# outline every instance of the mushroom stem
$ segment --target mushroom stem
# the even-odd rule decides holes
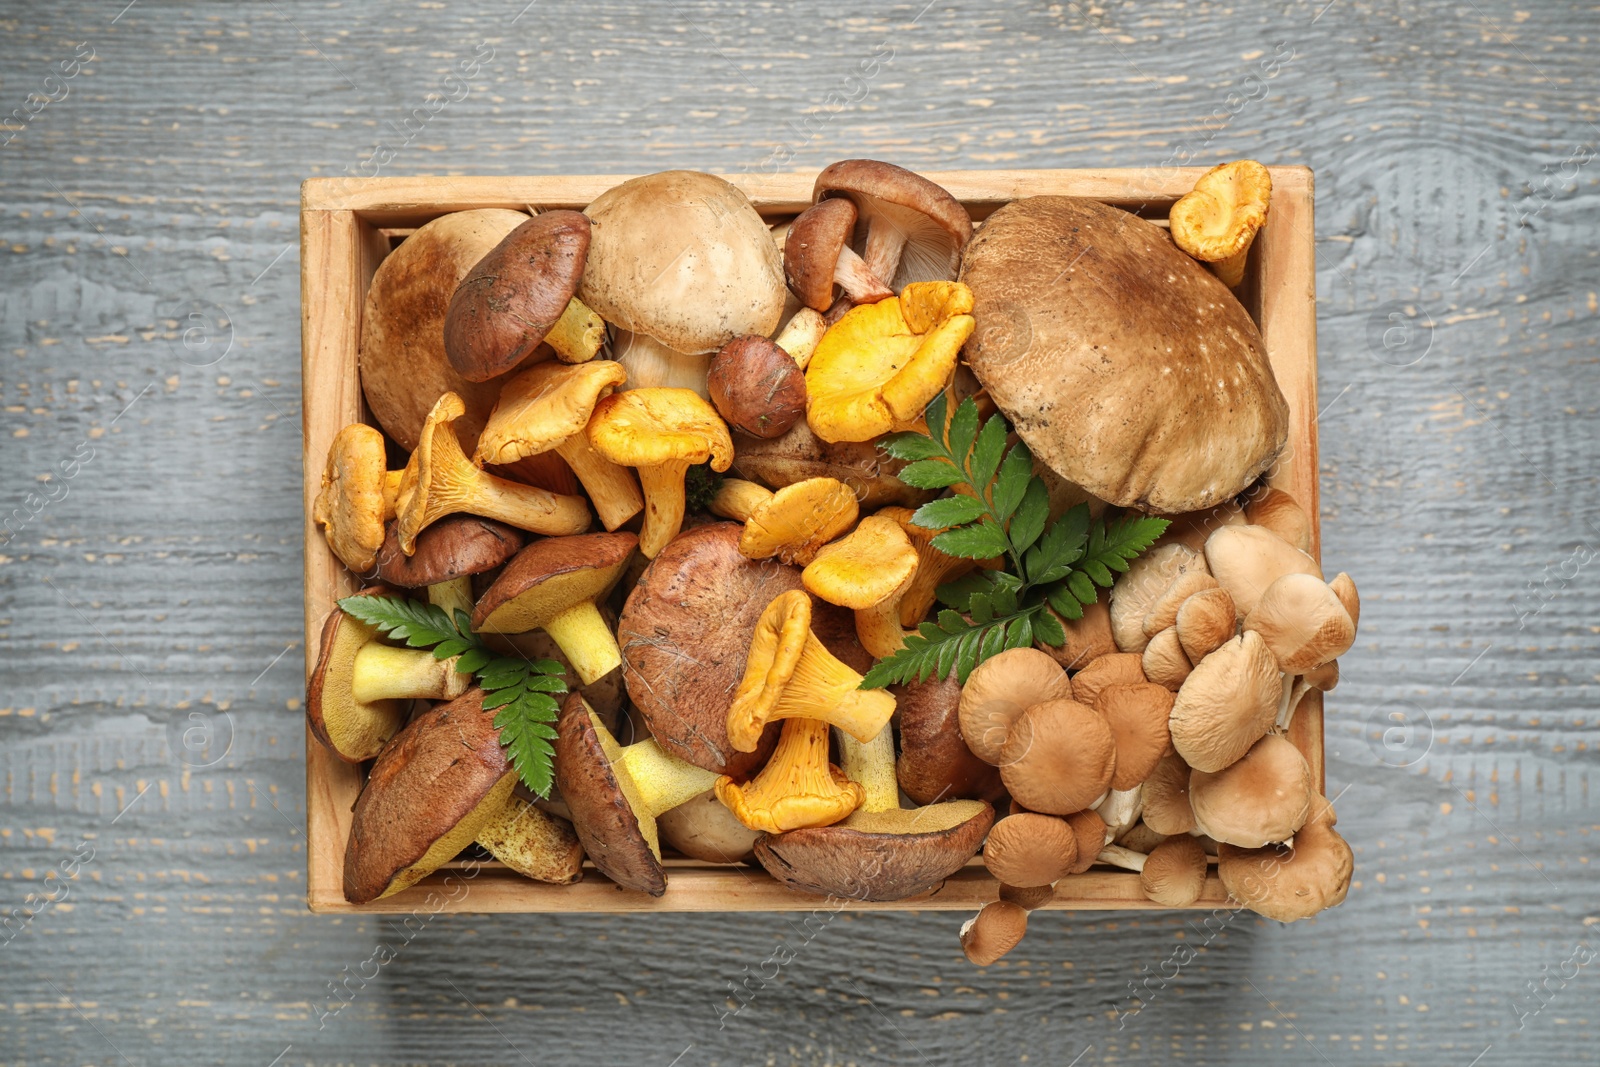
[[[800,658],[792,677],[769,714],[769,720],[799,717],[819,719],[830,724],[863,743],[872,741],[884,731],[893,712],[894,698],[884,690],[859,690],[862,676],[834,656],[812,635],[807,642],[815,642],[816,647]]]
[[[544,338],[563,363],[584,363],[596,356],[605,340],[605,323],[599,315],[574,296],[569,301],[562,315]]]
[[[644,501],[638,486],[627,468],[611,462],[597,452],[589,442],[586,434],[580,432],[569,437],[554,450],[567,464],[587,492],[602,523],[607,531],[616,530],[644,508]]]
[[[728,776],[718,778],[715,785],[716,795],[746,827],[774,834],[807,827],[831,825],[843,819],[861,805],[864,789],[828,763],[828,725],[816,719],[797,718],[785,721],[777,747],[765,766],[755,778],[741,786]]]
[[[882,279],[891,276],[875,273],[865,259],[855,253],[848,245],[843,245],[840,250],[834,275],[834,283],[841,287],[855,304],[873,303],[894,297],[894,293]],[[897,245],[892,250],[880,249],[882,255],[894,255],[891,269],[897,266],[905,236],[901,234]],[[875,225],[869,238],[867,253],[870,257],[873,253],[872,237],[877,236],[878,230],[889,228]]]
[[[383,516],[385,521],[395,517],[399,490],[404,473],[404,468],[385,472],[382,489],[383,495]]]
[[[1239,286],[1242,281],[1248,257],[1249,247],[1248,243],[1245,248],[1233,255],[1218,261],[1207,264],[1213,273],[1226,285],[1231,288]]]
[[[725,478],[710,502],[709,509],[713,514],[740,522],[746,522],[760,505],[771,499],[774,494],[756,483],[736,478]]]
[[[1281,731],[1287,731],[1303,694],[1309,687],[1302,676],[1294,676],[1284,673],[1282,677],[1282,693],[1275,721],[1275,728]]]
[[[645,514],[639,537],[639,549],[645,557],[654,559],[680,531],[686,507],[684,479],[691,464],[680,459],[637,468],[645,499]]]
[[[644,334],[618,330],[612,344],[613,358],[627,369],[628,379],[623,389],[666,387],[690,389],[709,401],[708,372],[712,353],[696,355],[679,352]]]
[[[1107,845],[1096,857],[1097,862],[1103,863],[1137,872],[1142,872],[1147,858],[1146,854],[1140,853],[1119,845]]]
[[[692,765],[663,751],[655,740],[649,739],[623,748],[613,763],[630,784],[632,805],[636,815],[653,818],[688,801],[712,788],[718,777],[715,773]]]
[[[522,529],[551,536],[577,534],[588,528],[588,509],[581,497],[561,496],[536,487],[524,485],[478,471],[475,498],[458,509],[502,521]]]
[[[427,586],[427,598],[430,603],[444,609],[453,621],[457,610],[463,611],[470,616],[474,607],[474,602],[471,592],[471,575],[463,575],[455,578]]]
[[[584,685],[589,685],[621,666],[620,650],[612,633],[593,601],[583,600],[548,619],[542,627],[556,642]]]
[[[893,655],[904,647],[904,631],[901,626],[900,607],[901,597],[891,596],[870,607],[855,611],[856,633],[864,648],[877,659],[884,659]]]
[[[467,691],[471,677],[456,670],[457,657],[439,661],[428,651],[370,643],[362,647],[354,657],[351,687],[355,700],[362,703],[391,699],[453,700]]]
[[[804,371],[827,328],[823,315],[815,309],[803,307],[793,316],[774,340],[775,344],[786,352],[794,359],[800,370]]]
[[[861,786],[865,794],[860,810],[870,812],[898,810],[900,806],[892,732],[885,728],[872,741],[861,743],[841,730],[838,734],[842,768],[847,778]]]
[[[865,269],[872,275],[887,282],[892,280],[896,274],[908,234],[890,218],[881,216],[874,219],[870,225],[863,256]]]

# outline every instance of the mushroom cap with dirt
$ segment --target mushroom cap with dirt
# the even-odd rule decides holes
[[[792,356],[774,341],[762,336],[743,336],[723,345],[711,359],[707,371],[707,389],[714,406],[732,428],[759,438],[768,439],[781,436],[805,415],[807,396],[804,374]]]
[[[661,861],[656,816],[690,800],[714,786],[716,775],[667,754],[653,739],[621,747],[578,693],[571,693],[561,705],[554,743],[556,787],[571,812],[573,824],[587,854],[599,871],[623,888],[661,896],[666,890],[666,876]]]
[[[438,705],[415,718],[381,751],[353,808],[351,831],[344,862],[344,894],[351,903],[362,904],[405,890],[456,856],[508,805],[518,776],[508,762],[493,723],[495,712],[483,708],[484,691],[473,689],[447,704]]]
[[[405,451],[416,449],[429,412],[440,396],[450,391],[462,397],[463,411],[457,430],[465,449],[473,448],[498,394],[498,382],[471,383],[453,369],[444,347],[444,324],[456,287],[503,238],[529,219],[527,214],[498,207],[456,212],[431,220],[405,238],[377,267],[367,292],[360,324],[359,378],[367,404],[379,425]]]
[[[1258,328],[1226,286],[1174,246],[1161,228],[1116,207],[1085,198],[1038,196],[1013,201],[992,214],[966,250],[961,279],[973,290],[975,329],[965,351],[968,364],[1035,455],[1064,479],[1113,504],[1172,514],[1204,510],[1237,495],[1272,464],[1287,441],[1288,407],[1276,381]]]
[[[1231,897],[1259,914],[1284,923],[1308,918],[1343,901],[1348,891],[1353,870],[1353,854],[1349,846],[1334,829],[1336,818],[1331,803],[1319,795],[1312,797],[1312,813],[1295,836],[1292,846],[1271,844],[1258,849],[1246,849],[1224,843],[1219,845],[1218,874]]]
[[[948,191],[929,180],[906,169],[878,160],[850,159],[833,163],[820,172],[813,186],[814,201],[838,198],[850,200],[856,208],[856,230],[866,230],[860,254],[867,272],[896,292],[916,282],[952,280],[974,228],[966,209]]]
[[[786,296],[781,256],[765,223],[740,189],[714,175],[680,170],[635,177],[605,191],[584,209],[593,226],[580,295],[582,301],[619,328],[648,335],[672,349],[689,354],[711,353],[739,335],[770,336],[779,324]]]

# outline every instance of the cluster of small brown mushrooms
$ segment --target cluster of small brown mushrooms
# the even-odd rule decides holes
[[[1294,920],[1342,900],[1352,863],[1303,755],[1285,736],[1303,693],[1332,688],[1359,611],[1348,576],[1324,582],[1300,505],[1268,483],[1287,436],[1287,410],[1254,323],[1232,295],[1271,195],[1266,169],[1248,160],[1215,169],[1173,207],[1168,228],[1092,200],[1041,195],[1010,202],[977,223],[946,189],[889,163],[847,159],[820,172],[811,206],[793,218],[763,219],[737,186],[707,174],[674,170],[621,182],[579,211],[462,210],[405,234],[375,271],[361,321],[360,382],[374,423],[346,426],[331,443],[313,517],[366,596],[414,596],[465,614],[494,651],[560,660],[572,689],[555,723],[555,793],[539,799],[519,783],[472,677],[337,610],[328,618],[306,704],[312,733],[341,759],[368,767],[346,852],[345,895],[360,904],[404,889],[474,845],[532,880],[577,882],[585,858],[624,891],[665,894],[664,849],[708,863],[754,863],[797,892],[885,902],[932,892],[981,854],[1000,892],[961,933],[969,958],[986,964],[1006,952],[1059,881],[1097,864],[1135,869],[1150,901],[1180,907],[1202,898],[1211,861],[1234,899],[1276,919]],[[940,392],[1004,414],[1031,450],[1056,515],[1077,504],[1182,516],[1081,620],[1065,621],[1066,645],[1013,649],[986,660],[970,675],[864,691],[863,674],[936,609],[936,588],[984,564],[943,554],[911,514],[936,494],[907,486],[877,444],[890,432],[923,429],[922,410]]]

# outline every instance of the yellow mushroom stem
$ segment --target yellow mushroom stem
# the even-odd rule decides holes
[[[387,521],[395,516],[401,482],[405,472],[403,468],[385,472],[383,486],[383,494],[384,520]]]
[[[741,522],[746,522],[760,505],[771,499],[774,494],[756,483],[740,479],[725,478],[709,504],[709,511],[719,516]]]
[[[556,323],[546,335],[544,340],[554,350],[561,361],[567,363],[581,363],[593,359],[604,343],[606,330],[604,322],[600,316],[574,296]]]
[[[897,594],[888,597],[874,605],[855,611],[855,625],[858,638],[865,649],[876,659],[885,659],[904,648],[905,631],[901,624],[901,595]]]
[[[862,676],[833,656],[807,628],[805,632],[806,649],[764,718],[757,722],[747,722],[737,699],[729,714],[730,741],[739,751],[753,751],[766,724],[773,721],[797,718],[813,718],[835,726],[861,741],[871,740],[883,730],[893,713],[894,697],[882,690],[859,690]]]
[[[712,788],[718,777],[715,773],[689,764],[666,753],[655,740],[650,739],[622,748],[613,763],[614,772],[629,783],[628,791],[636,816],[653,819],[663,813],[679,806]]]
[[[474,607],[470,576],[461,576],[456,578],[429,585],[426,590],[428,602],[444,609],[453,621],[457,610],[463,611],[470,616]]]
[[[615,530],[641,511],[645,505],[639,486],[628,469],[605,458],[592,447],[585,433],[579,432],[568,438],[554,449],[570,468],[587,493],[605,529]]]
[[[1244,249],[1224,259],[1207,264],[1211,271],[1230,288],[1235,288],[1242,283],[1249,252],[1249,244]]]
[[[584,685],[589,685],[621,666],[620,651],[610,629],[593,601],[583,600],[546,620],[542,628],[557,644]]]
[[[639,537],[639,549],[646,558],[654,559],[680,531],[686,507],[685,478],[691,463],[680,459],[637,468],[645,500],[644,518]]]
[[[471,680],[469,675],[456,671],[457,658],[438,660],[429,651],[369,643],[357,652],[353,662],[351,688],[355,701],[363,704],[392,699],[452,700],[466,692]]]
[[[860,810],[864,812],[892,811],[900,808],[899,791],[895,768],[895,756],[892,732],[886,729],[870,742],[861,743],[842,731],[838,735],[842,768],[847,778],[861,786],[865,795]]]
[[[776,749],[758,776],[741,786],[726,776],[717,779],[714,790],[718,798],[748,828],[769,833],[780,833],[799,828],[830,825],[844,819],[863,802],[864,789],[828,762],[829,727],[826,723],[812,719],[794,718],[785,723]]]

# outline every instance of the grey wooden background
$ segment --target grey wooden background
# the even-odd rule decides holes
[[[993,2],[897,0],[796,5],[718,0],[183,4],[0,4],[0,115],[54,97],[0,146],[0,671],[0,1062],[23,1064],[594,1064],[875,1063],[1538,1064],[1600,1061],[1600,919],[1595,868],[1600,490],[1596,483],[1599,242],[1600,7],[1579,2]],[[380,142],[393,152],[382,174],[809,168],[861,153],[916,167],[1116,167],[1253,157],[1317,169],[1324,560],[1357,576],[1365,597],[1361,638],[1328,705],[1328,778],[1358,863],[1347,904],[1290,928],[1244,916],[1206,928],[1200,915],[1040,915],[1020,950],[987,971],[960,958],[956,915],[842,915],[806,933],[798,916],[452,917],[421,923],[311,917],[303,908],[297,193],[304,177],[362,173]],[[459,96],[425,121],[402,126],[430,93]],[[757,992],[735,1013],[730,982]],[[762,967],[779,945],[793,961]]]

